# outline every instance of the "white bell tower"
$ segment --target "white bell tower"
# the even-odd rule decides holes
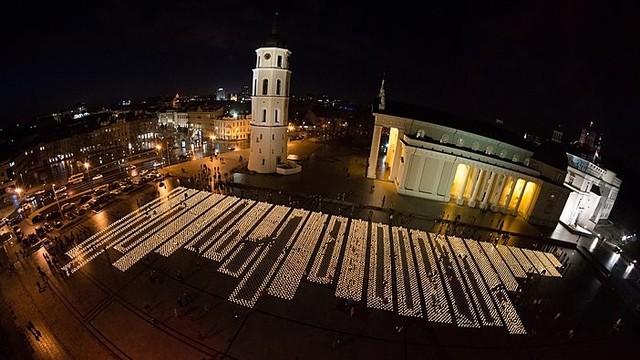
[[[277,165],[287,161],[287,132],[290,80],[291,72],[289,68],[289,59],[291,52],[287,49],[278,31],[277,23],[275,20],[271,33],[256,51],[256,66],[253,70],[252,89],[252,112],[250,152],[248,164],[248,170],[260,173],[275,173]]]

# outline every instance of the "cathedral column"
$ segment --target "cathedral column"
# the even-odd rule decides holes
[[[513,195],[517,182],[518,179],[515,177],[514,176],[513,181],[510,191],[510,192],[501,211],[503,214],[507,214],[509,210],[509,204]]]
[[[479,169],[478,174],[473,190],[472,195],[468,203],[468,206],[473,207],[475,207],[478,194],[479,191],[482,186],[482,179],[486,171],[487,170],[481,169]]]
[[[506,185],[507,181],[507,175],[505,174],[499,174],[500,179],[499,177],[498,183],[499,185],[497,189],[494,189],[492,196],[493,198],[491,201],[491,210],[495,212],[498,210],[499,203],[500,201],[500,197],[502,194]]]
[[[518,209],[522,200],[524,192],[526,188],[527,183],[526,181],[524,185],[523,185],[521,190],[518,196],[516,204],[513,211],[513,214],[517,216],[518,214]]]
[[[486,186],[487,186],[485,191],[484,192],[484,196],[480,204],[480,208],[483,209],[487,209],[488,205],[488,202],[491,194],[494,181],[495,181],[496,173],[495,171],[492,171]]]
[[[463,204],[464,200],[464,193],[469,177],[469,173],[474,169],[470,166],[468,166],[468,168],[466,172],[464,177],[464,181],[458,190],[456,196],[456,204],[461,205]]]
[[[390,180],[396,182],[396,179],[400,163],[401,151],[400,142],[404,135],[404,129],[397,129],[397,138],[395,139],[394,150],[394,154],[391,165]]]
[[[368,178],[375,179],[376,177],[376,172],[378,161],[378,157],[380,149],[380,142],[382,131],[382,126],[378,125],[375,125],[374,128],[372,139],[370,154],[368,161],[367,176]]]

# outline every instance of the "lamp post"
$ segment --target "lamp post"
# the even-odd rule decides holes
[[[164,162],[162,158],[162,145],[158,143],[155,147],[157,151],[157,155],[161,164],[161,169],[163,166]]]
[[[211,134],[210,136],[211,142],[211,147],[212,155],[215,155],[216,145],[216,136],[215,134]]]
[[[171,155],[170,151],[172,148],[173,147],[169,145],[168,140],[166,140],[165,144],[167,152],[167,165],[169,165],[170,167],[171,163],[170,161],[171,159]]]
[[[52,183],[52,188],[54,195],[54,197],[56,201],[58,208],[58,209],[61,214],[61,209],[57,195],[57,193],[55,189],[55,184]]]

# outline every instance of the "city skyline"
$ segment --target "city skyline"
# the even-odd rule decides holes
[[[407,6],[372,5],[362,9],[354,5],[322,2],[212,5],[198,0],[175,4],[162,2],[151,5],[118,2],[71,9],[52,5],[19,11],[5,24],[11,55],[5,71],[1,123],[22,121],[81,102],[107,105],[120,99],[134,99],[173,94],[213,94],[219,86],[234,92],[249,84],[256,49],[269,32],[275,11],[279,13],[280,28],[288,48],[292,51],[292,95],[315,94],[366,102],[375,97],[384,76],[388,98],[430,107],[486,121],[501,119],[506,125],[547,136],[554,126],[561,125],[570,140],[577,136],[581,128],[593,121],[603,135],[603,159],[617,164],[633,146],[613,140],[625,134],[626,126],[638,112],[632,100],[637,90],[632,80],[637,76],[638,45],[632,40],[638,31],[632,20],[637,7],[601,7],[593,2],[577,4],[512,4],[506,5],[428,4],[425,11]]]

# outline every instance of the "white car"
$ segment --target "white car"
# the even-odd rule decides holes
[[[98,180],[104,177],[103,176],[102,174],[98,174],[94,176],[93,175],[92,180],[96,181],[94,180]]]

